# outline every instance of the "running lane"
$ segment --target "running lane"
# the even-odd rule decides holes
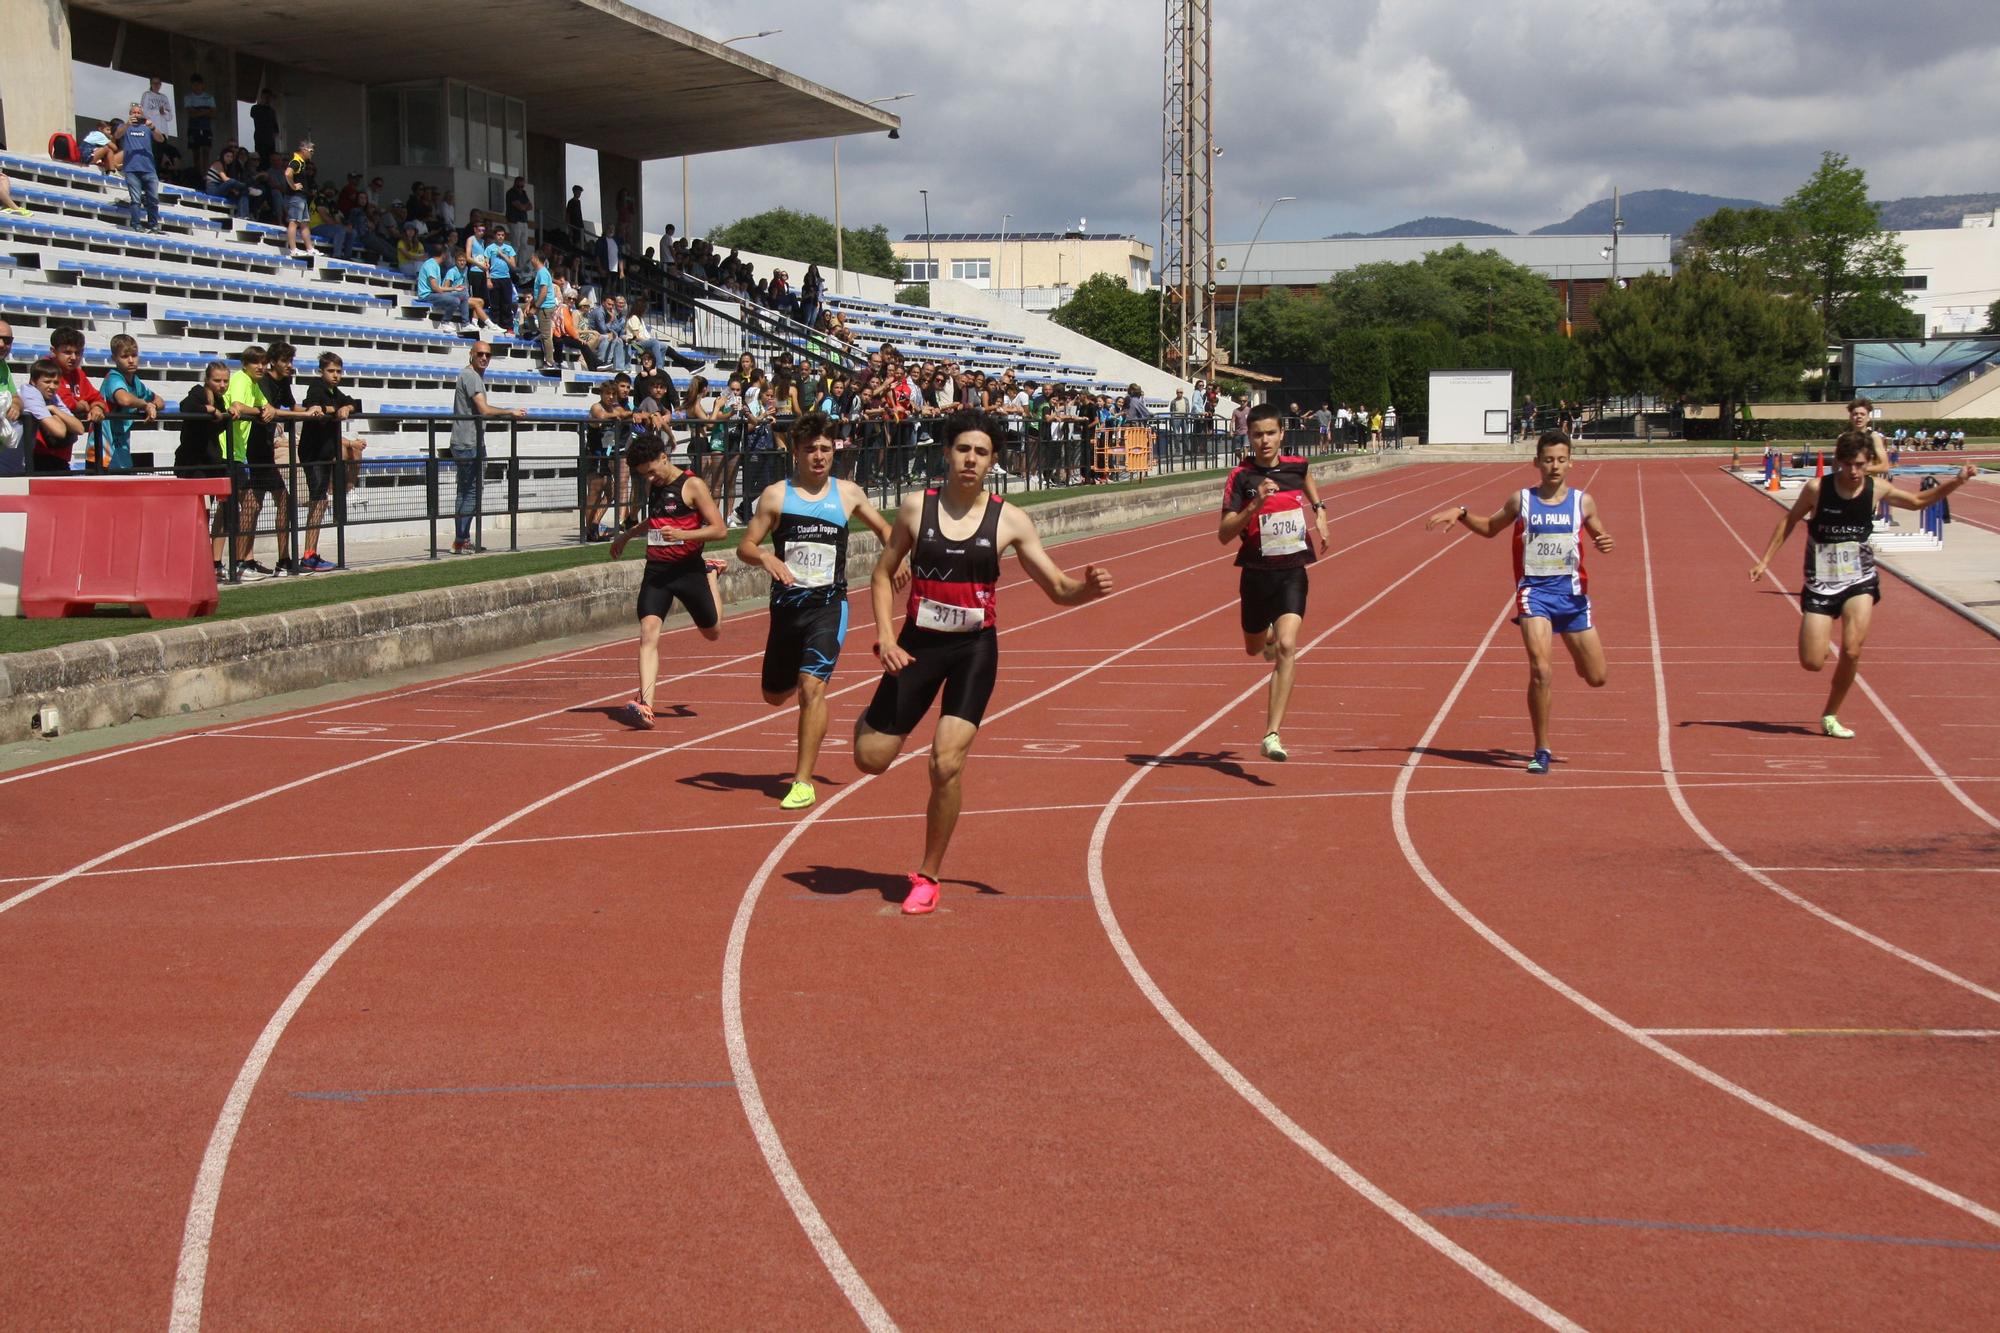
[[[1295,1321],[1303,1325],[1435,1322],[1505,1326],[1526,1319],[1290,1147],[1196,1062],[1133,989],[1096,926],[1083,867],[1093,821],[1122,781],[1223,698],[1268,677],[1266,664],[1241,657],[1232,567],[1222,562],[1181,578],[1170,595],[1074,626],[1057,654],[1003,648],[1000,690],[968,767],[966,811],[946,865],[941,909],[919,922],[898,915],[904,872],[919,850],[927,782],[919,759],[856,791],[803,833],[762,887],[743,960],[745,1031],[769,1113],[803,1184],[870,1292],[899,1324],[1024,1326]],[[1335,546],[1373,540],[1318,567],[1309,624],[1330,625],[1438,550],[1412,523],[1465,492],[1464,477],[1411,492],[1365,522],[1335,527]],[[1189,871],[1216,849],[1261,862],[1267,817],[1193,820],[1185,811],[1150,856],[1142,895],[1189,892],[1240,901],[1240,879]],[[1254,720],[1185,760],[1168,781],[1214,779],[1227,792],[1281,793],[1309,784],[1322,748],[1303,691],[1291,765],[1256,758]],[[1261,987],[1255,968],[1225,982],[1240,997]],[[1031,613],[1032,601],[1016,595],[1009,617]],[[1059,680],[1056,693],[1003,714]]]
[[[1337,750],[1294,792],[1246,792],[1227,774],[1159,767],[1113,810],[1104,857],[1105,891],[1133,950],[1169,1002],[1260,1092],[1350,1164],[1534,1295],[1586,1326],[1982,1322],[1998,1313],[1988,1249],[2000,1232],[1825,1147],[1666,1062],[1542,984],[1467,928],[1412,872],[1391,824],[1395,775],[1463,672],[1466,683],[1420,758],[1405,808],[1413,848],[1442,885],[1524,951],[1583,988],[1621,986],[1618,997],[1700,995],[1739,969],[1737,934],[1683,924],[1727,886],[1726,871],[1678,820],[1658,778],[1635,468],[1615,464],[1581,478],[1597,495],[1620,550],[1588,559],[1612,682],[1588,692],[1558,659],[1553,776],[1526,776],[1525,670],[1511,625],[1475,653],[1508,593],[1504,542],[1461,541],[1424,586],[1386,603],[1362,637],[1404,649],[1394,660],[1306,659],[1305,679],[1335,685]],[[1254,697],[1185,743],[1203,754],[1242,741],[1256,726]],[[1166,800],[1213,799],[1214,836],[1188,839],[1191,808]],[[1683,931],[1702,934],[1706,951],[1684,948]]]

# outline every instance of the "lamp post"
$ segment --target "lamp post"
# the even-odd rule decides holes
[[[1008,224],[1011,219],[1011,213],[1003,213],[1003,217],[997,263],[997,281],[996,285],[999,289],[1004,290],[1004,255]]]
[[[1250,266],[1250,260],[1265,224],[1277,205],[1297,200],[1292,196],[1284,196],[1273,200],[1265,209],[1248,248],[1236,282],[1232,310],[1232,336],[1231,365],[1236,365],[1239,359],[1242,288],[1244,278]]]
[[[835,294],[840,294],[844,261],[844,235],[842,230],[839,165],[839,138],[833,140],[832,155],[834,196],[834,225],[836,249],[834,283]],[[906,92],[863,102],[870,107],[914,97],[913,93]]]
[[[920,188],[919,192],[923,199],[923,208],[925,228],[926,258],[926,284],[935,279],[934,268],[934,259],[932,253],[931,226],[928,209],[928,188]]]
[[[683,153],[681,161],[683,204],[682,237],[692,241],[691,226],[690,187],[688,157]],[[722,40],[718,45],[726,47],[734,43],[762,38],[781,33],[783,29],[770,29],[752,33],[735,36]]]

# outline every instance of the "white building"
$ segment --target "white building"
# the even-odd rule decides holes
[[[2000,298],[2000,212],[1966,215],[1960,227],[1901,231],[1895,237],[1904,250],[1903,288],[1906,305],[1924,317],[1924,336],[1982,332],[1989,308]]]

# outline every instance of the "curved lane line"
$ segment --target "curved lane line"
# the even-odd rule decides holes
[[[1639,485],[1639,512],[1654,681],[1658,755],[1667,791],[1682,820],[1708,848],[1754,882],[1824,922],[1900,960],[1993,1003],[2000,1003],[2000,993],[1902,948],[1796,893],[1753,865],[1715,836],[1694,812],[1681,787],[1672,751],[1665,673],[1655,601],[1645,485]],[[1967,798],[1931,763],[1932,770],[1963,803]],[[1930,765],[1929,756],[1905,733],[1912,749]],[[1883,713],[1900,732],[1901,726],[1883,705]]]
[[[1110,904],[1103,863],[1109,827],[1127,798],[1146,774],[1163,765],[1156,757],[1133,773],[1105,806],[1093,830],[1088,853],[1088,874],[1092,899],[1109,942],[1139,990],[1170,1027],[1231,1088],[1287,1138],[1364,1199],[1503,1298],[1548,1327],[1564,1330],[1581,1330],[1577,1324],[1517,1284],[1383,1190],[1289,1116],[1212,1045],[1165,995],[1132,948]],[[1301,657],[1458,545],[1463,534],[1396,580],[1300,650]],[[1261,680],[1232,699],[1168,748],[1178,752],[1266,686]]]
[[[1692,1076],[1859,1163],[1933,1197],[1992,1226],[2000,1227],[2000,1212],[1894,1164],[1756,1094],[1654,1038],[1574,988],[1522,952],[1457,899],[1441,883],[1418,852],[1409,830],[1406,809],[1409,785],[1419,762],[1475,671],[1514,603],[1508,598],[1399,774],[1391,799],[1392,825],[1405,859],[1434,897],[1485,941],[1528,974],[1615,1031]],[[1653,624],[1657,646],[1657,621]]]

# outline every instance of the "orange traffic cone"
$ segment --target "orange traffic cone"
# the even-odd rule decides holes
[[[1781,467],[1774,466],[1771,471],[1766,484],[1767,491],[1778,492],[1781,488]]]

